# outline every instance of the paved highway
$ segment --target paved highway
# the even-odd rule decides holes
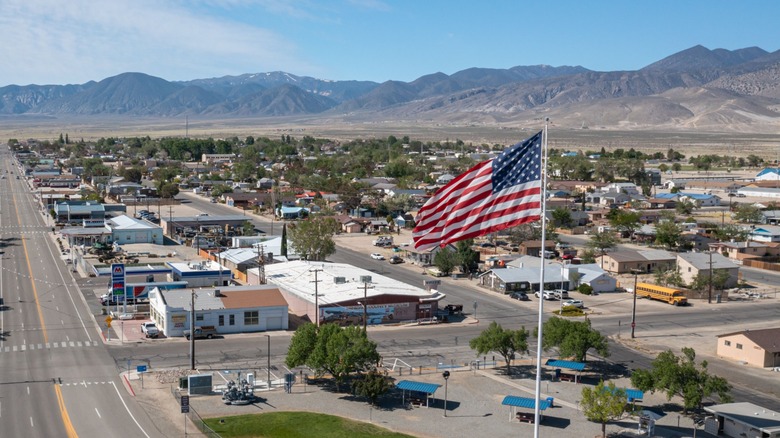
[[[51,237],[50,230],[24,179],[16,179],[19,170],[6,148],[0,154],[0,172],[6,177],[0,181],[0,295],[3,303],[0,319],[3,334],[0,338],[0,421],[3,437],[90,437],[95,436],[120,437],[154,437],[162,435],[149,426],[151,421],[124,388],[113,360],[106,350],[81,294]]]

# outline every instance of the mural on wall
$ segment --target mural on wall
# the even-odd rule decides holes
[[[351,325],[363,325],[363,314],[364,310],[362,305],[356,306],[345,306],[320,308],[322,323],[330,323],[335,322],[342,326]],[[394,318],[396,304],[391,305],[385,304],[380,305],[368,305],[365,310],[367,319],[367,325],[372,325],[392,322]]]

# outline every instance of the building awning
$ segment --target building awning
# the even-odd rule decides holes
[[[585,367],[585,363],[571,361],[559,360],[553,360],[551,359],[546,362],[546,366],[558,368],[564,368],[577,371],[583,371]]]
[[[431,395],[435,393],[437,389],[442,385],[436,384],[404,380],[396,383],[396,388],[403,390],[422,392]]]
[[[524,408],[529,409],[535,409],[535,399],[531,398],[508,395],[502,400],[502,405]],[[545,410],[550,407],[550,402],[546,400],[540,400],[540,410],[544,411]]]

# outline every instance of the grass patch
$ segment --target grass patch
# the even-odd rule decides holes
[[[560,316],[569,317],[575,317],[584,316],[585,312],[581,309],[574,306],[564,306],[563,309],[554,310],[553,313]]]
[[[223,438],[242,437],[293,438],[306,438],[310,437],[327,438],[366,437],[413,438],[413,436],[394,432],[376,426],[372,424],[350,420],[341,417],[323,414],[304,412],[276,412],[272,413],[211,418],[203,421]]]

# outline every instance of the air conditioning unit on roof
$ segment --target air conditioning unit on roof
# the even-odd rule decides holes
[[[346,282],[346,278],[344,277],[334,277],[334,279],[333,279],[335,284],[345,284]]]

